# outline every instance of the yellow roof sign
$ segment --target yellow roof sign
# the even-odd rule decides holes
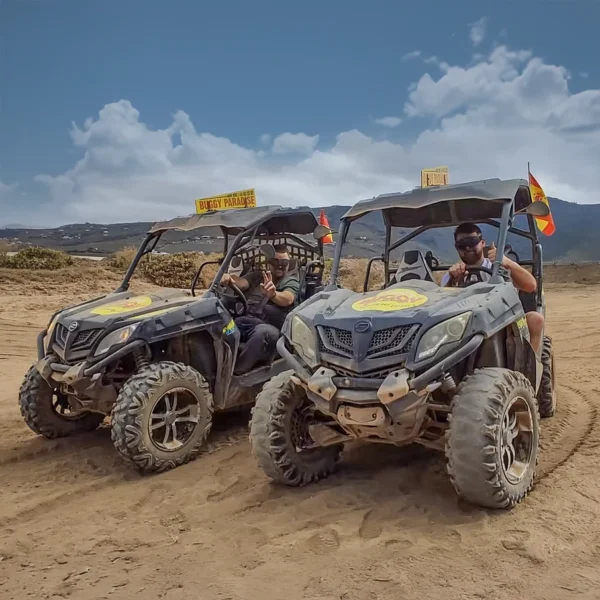
[[[449,168],[445,165],[440,167],[430,168],[421,170],[421,187],[423,188],[435,186],[447,185],[449,180]]]
[[[256,207],[256,198],[254,189],[247,189],[226,194],[198,199],[195,200],[196,209],[196,213],[199,214],[211,211],[237,209]]]

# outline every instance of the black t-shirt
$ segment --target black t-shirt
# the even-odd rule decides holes
[[[274,282],[277,291],[281,292],[285,291],[289,291],[294,294],[295,300],[290,306],[286,307],[280,306],[265,298],[261,288],[263,281],[263,271],[253,271],[242,277],[248,281],[249,288],[245,293],[248,303],[248,313],[258,317],[280,329],[287,314],[294,306],[296,302],[299,290],[299,279],[298,274],[294,272],[285,274],[278,282]]]

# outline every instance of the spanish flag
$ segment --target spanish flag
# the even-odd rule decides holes
[[[550,210],[549,202],[543,190],[533,175],[529,171],[529,182],[530,190],[533,201],[541,201],[545,203]],[[535,217],[536,224],[540,231],[545,235],[550,236],[555,233],[555,226],[551,212],[547,217]]]

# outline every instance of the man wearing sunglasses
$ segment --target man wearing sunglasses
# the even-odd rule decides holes
[[[285,243],[274,247],[274,257],[267,260],[267,269],[263,271],[253,271],[241,277],[231,274],[224,274],[220,282],[227,286],[231,281],[245,294],[248,304],[248,313],[235,320],[241,335],[241,340],[245,345],[239,354],[236,362],[235,375],[250,371],[258,362],[267,360],[273,352],[287,313],[294,307],[299,289],[299,278],[297,272],[289,271],[290,257]]]
[[[452,266],[443,277],[440,284],[443,287],[455,286],[460,287],[465,284],[466,270],[467,266],[478,266],[492,269],[492,264],[496,257],[496,249],[493,243],[485,257],[484,253],[485,243],[481,230],[475,223],[463,223],[457,227],[454,233],[455,247],[461,260]],[[537,284],[535,277],[527,270],[514,261],[504,255],[503,266],[509,271],[512,282],[517,289],[526,292],[536,292]],[[533,310],[525,313],[530,333],[531,344],[535,352],[539,354],[541,350],[544,324],[544,318],[538,311]],[[477,272],[483,281],[490,280],[490,274],[483,272]]]

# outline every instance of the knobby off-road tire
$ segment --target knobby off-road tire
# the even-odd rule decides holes
[[[303,390],[290,380],[291,370],[276,376],[266,383],[257,397],[250,424],[250,441],[253,455],[267,476],[276,482],[295,487],[306,485],[326,477],[335,471],[342,449],[341,445],[314,448],[298,451],[294,439],[294,419],[298,419],[299,410],[309,405]]]
[[[543,418],[553,417],[556,409],[556,395],[555,380],[554,359],[553,344],[552,340],[549,336],[545,336],[543,340],[543,347],[541,359],[543,366],[543,370],[537,398],[538,398],[540,416]]]
[[[485,368],[477,370],[461,383],[453,400],[449,418],[450,426],[446,434],[446,452],[448,472],[457,494],[471,503],[492,509],[510,509],[523,500],[532,489],[537,465],[539,442],[539,416],[537,400],[531,383],[523,374],[502,368]],[[515,398],[520,398],[519,402],[527,419],[531,418],[530,451],[522,477],[517,481],[510,481],[503,463],[504,437],[506,433],[504,422],[507,410]]]
[[[96,429],[104,420],[104,415],[97,413],[87,412],[77,416],[70,417],[59,414],[53,406],[54,391],[51,387],[42,377],[36,367],[32,366],[27,373],[19,390],[19,404],[21,414],[29,428],[35,433],[49,439],[53,439],[70,436],[79,433],[90,432]]]
[[[147,366],[128,379],[121,390],[112,411],[111,435],[114,446],[123,458],[137,469],[142,474],[165,471],[179,466],[196,458],[212,427],[213,399],[209,386],[203,376],[191,367],[180,363],[164,361]],[[159,448],[151,436],[152,415],[155,408],[169,393],[182,388],[186,395],[191,393],[197,403],[197,422],[188,438],[180,448],[169,450]]]

